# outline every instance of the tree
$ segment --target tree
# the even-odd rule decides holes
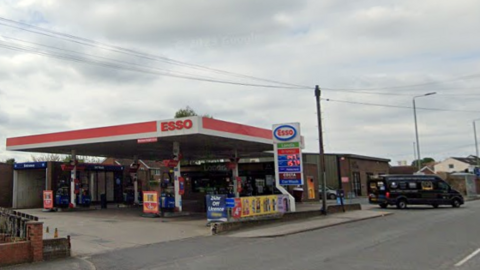
[[[33,162],[51,161],[56,162],[62,162],[66,163],[71,161],[73,156],[69,155],[48,154],[42,154],[44,155],[33,156],[32,154],[31,158]],[[102,159],[98,157],[84,156],[77,156],[77,159],[79,163],[101,163]]]
[[[185,109],[181,109],[176,112],[174,118],[181,118],[193,116],[197,116],[198,114],[190,107],[188,105]],[[202,117],[212,118],[214,117],[208,114],[203,114]]]
[[[32,155],[31,156],[31,160],[34,162],[53,161],[56,162],[63,161],[64,157],[63,155],[51,154],[43,154],[39,155],[36,156]]]
[[[434,162],[436,161],[432,158],[430,157],[426,157],[422,159],[421,158],[420,164],[421,166],[419,167],[423,167],[427,165],[429,163]],[[411,166],[413,166],[417,167],[418,165],[419,160],[417,159],[412,162]]]
[[[181,109],[176,112],[174,118],[181,118],[193,116],[197,116],[197,114],[193,109],[188,106],[184,109]]]
[[[15,163],[15,159],[13,158],[9,158],[11,159],[7,159],[5,163],[8,164],[12,165],[13,164]]]

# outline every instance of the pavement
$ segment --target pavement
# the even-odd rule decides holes
[[[383,217],[393,213],[385,211],[363,210],[357,210],[343,213],[333,214],[292,222],[288,222],[271,225],[267,225],[239,231],[237,232],[233,232],[226,234],[230,237],[243,237],[248,238],[271,237],[279,237],[298,233],[320,229],[337,225],[374,218]]]
[[[206,236],[211,234],[210,229],[206,225],[206,219],[205,215],[197,215],[180,217],[164,218],[152,218],[142,217],[142,208],[108,208],[97,210],[85,210],[62,212],[44,212],[40,209],[33,209],[23,210],[21,211],[39,217],[39,221],[44,222],[44,239],[54,238],[55,229],[58,229],[58,237],[65,237],[70,234],[72,246],[72,254],[79,257],[102,253],[127,248],[200,236]],[[49,232],[45,232],[48,226]]]

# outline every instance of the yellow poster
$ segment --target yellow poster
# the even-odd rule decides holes
[[[269,196],[243,197],[241,198],[242,210],[241,217],[248,217],[257,216],[261,215],[274,214],[278,212],[278,195],[271,195]]]

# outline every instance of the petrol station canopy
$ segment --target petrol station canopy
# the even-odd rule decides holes
[[[194,116],[183,118],[154,121],[113,126],[35,135],[7,138],[6,145],[6,150],[62,154],[71,154],[73,149],[79,155],[124,158],[131,158],[136,156],[140,159],[153,160],[172,159],[173,142],[179,142],[184,160],[224,159],[231,158],[237,150],[237,156],[242,158],[272,156],[268,151],[273,151],[273,142],[271,130],[203,117]]]

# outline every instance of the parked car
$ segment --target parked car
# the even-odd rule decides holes
[[[335,200],[337,197],[337,190],[327,186],[326,189],[327,199]],[[321,200],[322,196],[322,186],[319,186],[319,197]]]
[[[389,205],[395,205],[400,209],[406,209],[408,204],[415,205],[430,205],[436,208],[440,205],[450,205],[455,208],[457,208],[464,204],[464,198],[459,192],[450,187],[450,185],[437,176],[425,175],[385,175],[377,178],[371,178],[368,184],[369,203],[374,204],[378,204],[381,208],[385,208]]]

